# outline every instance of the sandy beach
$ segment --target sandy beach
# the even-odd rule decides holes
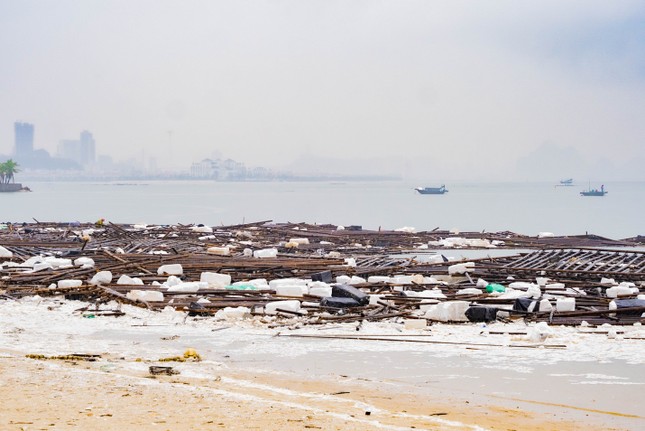
[[[367,430],[377,429],[470,430],[641,430],[645,420],[632,402],[643,383],[637,367],[641,340],[620,340],[603,351],[600,346],[609,344],[603,335],[586,335],[580,344],[573,341],[570,333],[553,334],[550,343],[568,343],[568,351],[541,349],[512,349],[501,347],[437,345],[430,348],[411,344],[297,339],[275,336],[281,332],[356,332],[352,326],[300,329],[287,326],[273,330],[258,322],[186,318],[184,313],[172,311],[159,313],[126,306],[122,317],[85,318],[74,312],[83,302],[27,297],[20,301],[0,301],[1,346],[0,359],[0,428],[10,430],[130,429],[153,430],[223,429],[293,430],[308,429]],[[445,341],[451,339],[493,344],[490,335],[484,339],[476,325],[439,325],[427,331],[406,331],[402,325],[365,325],[364,334],[375,333],[390,329],[391,339],[400,334]],[[574,369],[589,376],[575,378],[591,385],[571,384],[571,379],[541,370],[539,362],[547,357],[555,360],[552,369],[560,373],[570,372],[563,358],[590,355],[588,348],[595,349],[618,374],[609,377],[596,359]],[[203,359],[199,362],[159,362],[164,358],[182,355],[188,346],[194,346]],[[26,355],[57,356],[74,354],[100,354],[95,362],[73,359],[29,359]],[[149,366],[170,366],[179,373],[171,376],[150,376]],[[618,371],[629,366],[636,375],[628,378]],[[482,360],[499,364],[497,368],[480,368]],[[526,370],[511,370],[517,362],[532,367]],[[631,335],[640,335],[640,327],[635,327]],[[612,365],[631,357],[625,365]],[[424,369],[422,363],[437,367]]]
[[[593,420],[583,423],[572,421],[565,408],[554,408],[548,415],[509,406],[435,398],[422,398],[383,390],[373,383],[359,384],[340,380],[331,382],[292,380],[264,374],[239,374],[230,370],[220,370],[210,378],[200,379],[177,376],[152,377],[144,373],[138,374],[108,370],[112,362],[40,361],[4,354],[0,361],[0,373],[2,380],[2,428],[9,430],[93,429],[114,430],[135,428],[142,430],[237,429],[280,430],[320,429],[355,430],[402,429],[452,430],[456,429],[525,430],[598,430],[607,428],[593,425]]]

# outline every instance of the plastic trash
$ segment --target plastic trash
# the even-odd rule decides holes
[[[119,285],[142,285],[144,284],[142,280],[138,278],[133,278],[128,276],[128,275],[122,274],[117,281],[118,286]]]
[[[347,297],[352,298],[357,301],[361,305],[367,305],[369,302],[369,295],[356,288],[352,286],[346,285],[333,285],[332,288],[332,297]]]
[[[327,283],[331,283],[333,280],[332,272],[330,271],[321,271],[323,272],[316,273],[311,275],[312,282],[313,281],[319,281]]]
[[[475,266],[475,262],[464,262],[466,263],[461,263],[449,266],[448,271],[449,275],[459,275],[474,271]]]
[[[207,284],[202,282],[183,282],[185,283],[180,283],[170,287],[167,290],[167,292],[195,293],[201,289],[199,288],[207,287]]]
[[[465,301],[449,301],[434,305],[430,305],[424,316],[426,318],[432,320],[444,322],[464,322],[469,321],[464,312],[469,308],[469,302]]]
[[[553,307],[549,300],[545,298],[541,300],[539,304],[539,311],[542,312],[548,312],[552,311]]]
[[[496,292],[500,292],[502,293],[506,291],[506,288],[502,285],[494,283],[491,283],[486,286],[486,292],[491,293]]]
[[[164,296],[162,292],[158,291],[130,290],[126,295],[127,298],[131,300],[138,300],[148,302],[161,302],[164,300]]]
[[[280,296],[301,297],[306,293],[308,293],[308,288],[306,285],[298,284],[282,284],[275,287],[276,295]]]
[[[200,275],[200,281],[207,283],[209,287],[214,288],[222,288],[231,284],[231,276],[227,274],[223,274],[212,272],[202,272]]]
[[[239,284],[229,285],[224,287],[227,290],[232,290],[236,291],[249,290],[254,291],[259,289],[254,285],[249,283],[241,283]]]
[[[184,274],[183,273],[183,268],[181,264],[166,264],[168,265],[163,265],[158,268],[157,273],[159,275],[165,275],[163,276],[171,275],[175,275],[175,276]]]
[[[355,307],[362,306],[356,299],[349,297],[326,297],[321,299],[320,305],[324,307],[342,308]]]
[[[456,295],[479,295],[483,294],[483,291],[477,288],[474,288],[470,287],[472,288],[467,288],[461,289],[456,292]]]
[[[217,247],[213,246],[215,247],[210,247],[206,250],[208,254],[224,256],[229,256],[230,254],[230,248],[227,246],[221,247]]]
[[[81,266],[88,265],[93,267],[95,264],[94,260],[90,258],[86,257],[81,257],[74,260],[74,265],[77,266]]]
[[[339,284],[349,284],[350,280],[351,282],[351,277],[350,277],[346,275],[340,275],[336,277],[336,283]]]
[[[246,307],[241,306],[237,307],[226,307],[223,309],[219,310],[215,313],[214,317],[219,320],[238,320],[243,319],[250,316],[251,310]]]
[[[267,249],[255,250],[253,253],[253,257],[256,258],[273,258],[277,257],[277,252],[278,252],[276,248],[271,248]]]
[[[309,239],[307,238],[292,238],[288,241],[291,243],[294,243],[300,245],[305,245],[309,244]]]
[[[264,309],[265,314],[273,315],[277,314],[280,310],[284,310],[288,312],[296,312],[296,313],[300,311],[301,305],[300,301],[296,300],[288,300],[284,301],[276,301],[267,303]]]
[[[560,312],[575,311],[575,298],[558,298],[556,302],[556,311]]]
[[[212,233],[213,231],[214,230],[210,227],[206,226],[201,225],[203,226],[195,226],[191,227],[191,229],[193,232],[202,233]]]
[[[488,322],[496,320],[497,316],[497,308],[482,306],[470,306],[465,312],[465,316],[472,322]]]
[[[542,311],[539,306],[539,302],[530,298],[523,297],[521,298],[516,298],[512,308],[514,311],[529,312],[533,312]]]
[[[332,296],[332,288],[329,284],[319,281],[314,281],[309,284],[309,295],[320,297],[325,297]]]
[[[90,284],[95,285],[103,284],[107,284],[111,283],[113,276],[111,272],[109,271],[100,271],[93,276],[90,282]]]
[[[57,286],[60,290],[60,288],[70,288],[79,287],[83,284],[81,280],[60,280],[57,282]]]
[[[632,290],[630,287],[621,284],[621,285],[611,287],[606,289],[606,296],[609,298],[616,298],[620,296],[632,295]]]
[[[639,307],[645,307],[645,300],[639,299],[618,299],[611,301],[608,309],[617,309]],[[642,314],[642,311],[631,311],[627,313],[623,313],[620,315],[627,315],[638,316]]]

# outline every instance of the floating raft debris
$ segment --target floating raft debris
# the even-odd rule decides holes
[[[84,317],[122,316],[112,302],[161,310],[168,306],[195,316],[231,319],[267,315],[267,323],[278,319],[297,320],[305,324],[385,320],[405,321],[406,326],[420,328],[433,321],[456,322],[519,318],[558,324],[630,324],[642,321],[645,310],[645,252],[623,248],[640,244],[642,236],[616,241],[592,235],[559,237],[543,234],[531,238],[510,232],[483,233],[460,233],[436,230],[416,233],[411,227],[395,231],[367,231],[358,226],[341,227],[333,225],[277,224],[266,221],[232,226],[91,224],[67,223],[0,224],[0,299],[10,300],[33,295],[56,296],[93,302],[94,307],[81,310]],[[445,256],[447,249],[516,249],[529,250],[518,253],[509,251],[509,256],[457,260]]]

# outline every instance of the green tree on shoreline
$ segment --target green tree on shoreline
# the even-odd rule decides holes
[[[14,182],[14,175],[19,172],[18,166],[20,165],[11,159],[3,163],[0,163],[0,183],[5,184],[9,184],[10,182]]]

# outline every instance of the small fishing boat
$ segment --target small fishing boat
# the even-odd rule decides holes
[[[571,178],[566,179],[560,180],[560,185],[565,186],[572,186],[573,184],[573,179]]]
[[[598,189],[594,189],[588,188],[588,190],[580,192],[580,195],[585,196],[603,196],[608,193],[604,188],[604,185],[601,185],[601,187],[598,191]]]
[[[449,191],[445,188],[445,185],[441,185],[440,187],[419,187],[415,188],[416,191],[421,194],[443,194]]]

